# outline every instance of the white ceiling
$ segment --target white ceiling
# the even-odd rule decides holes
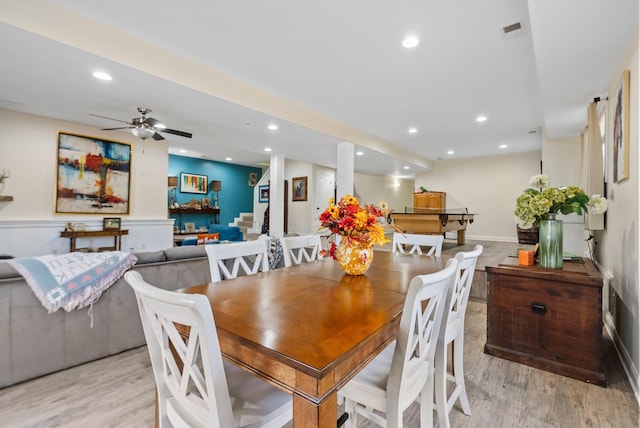
[[[267,146],[291,159],[336,167],[337,142],[350,141],[366,154],[356,158],[357,173],[405,175],[426,170],[433,159],[463,158],[541,149],[541,129],[553,138],[579,135],[586,121],[586,103],[605,92],[638,25],[638,0],[532,0],[438,1],[328,0],[313,3],[296,0],[250,1],[185,0],[178,2],[112,0],[108,1],[66,0],[0,1],[0,107],[105,128],[116,127],[119,123],[94,117],[90,113],[128,121],[137,116],[137,106],[151,107],[151,115],[171,128],[194,133],[192,140],[164,133],[172,153],[185,148],[189,155],[223,161],[228,155],[236,163],[254,166],[269,163]],[[420,37],[420,45],[407,51],[400,43],[408,33]],[[111,82],[98,81],[89,74],[100,69],[114,76]],[[505,36],[501,28],[516,22],[523,24],[519,32]],[[480,113],[489,117],[484,124],[474,122]],[[278,131],[267,131],[268,123],[278,123]],[[410,126],[418,129],[416,134],[407,133]]]

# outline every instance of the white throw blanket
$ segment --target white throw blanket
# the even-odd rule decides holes
[[[117,251],[94,253],[70,253],[59,255],[49,255],[37,257],[10,259],[6,261],[22,275],[44,307],[51,313],[61,308],[67,311],[83,308],[97,301],[101,294],[105,290],[118,280],[130,268],[136,263],[137,259],[132,253]]]

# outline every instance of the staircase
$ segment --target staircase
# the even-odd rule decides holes
[[[246,240],[251,240],[256,238],[260,234],[250,233],[248,231],[254,227],[253,217],[253,213],[240,213],[240,217],[234,218],[234,222],[228,224],[231,226],[236,226],[240,228],[243,234],[243,238]]]

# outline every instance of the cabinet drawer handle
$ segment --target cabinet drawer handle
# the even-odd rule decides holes
[[[534,313],[542,315],[546,313],[546,306],[542,303],[533,302],[531,305],[531,309]]]

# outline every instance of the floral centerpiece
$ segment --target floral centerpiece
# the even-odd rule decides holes
[[[517,198],[515,212],[519,227],[526,229],[539,226],[540,266],[547,268],[563,268],[563,221],[555,218],[558,213],[567,214],[575,213],[581,215],[588,212],[592,214],[600,214],[606,211],[608,204],[605,198],[597,194],[589,198],[581,187],[575,186],[570,186],[559,188],[550,186],[548,178],[544,175],[536,175],[530,178],[530,186]]]
[[[382,210],[374,205],[361,206],[356,197],[347,194],[335,204],[332,197],[329,202],[329,206],[320,214],[319,219],[321,223],[320,230],[328,229],[332,236],[340,236],[340,245],[335,244],[336,239],[332,240],[329,249],[323,253],[328,254],[335,260],[341,263],[341,267],[349,273],[348,269],[343,266],[343,262],[348,265],[354,265],[360,262],[367,264],[365,269],[355,269],[356,274],[364,273],[370,264],[372,257],[371,247],[376,244],[383,245],[390,242],[385,236],[383,227],[377,219],[383,215]]]
[[[600,195],[587,196],[583,189],[577,186],[557,187],[550,187],[550,180],[544,175],[540,174],[531,177],[528,188],[516,199],[516,208],[514,212],[517,218],[518,226],[524,229],[528,229],[535,226],[539,226],[541,219],[548,214],[566,214],[575,213],[579,215],[584,213],[599,214],[603,213],[607,210],[608,204],[606,199]]]

